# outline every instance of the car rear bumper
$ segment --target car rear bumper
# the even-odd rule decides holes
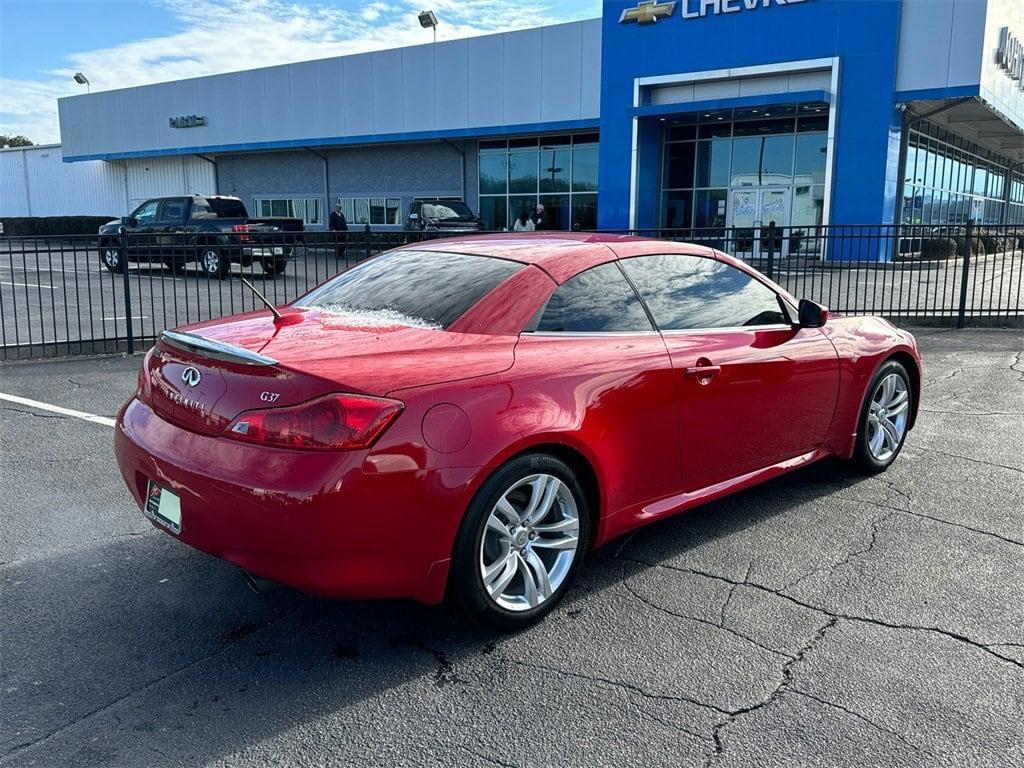
[[[182,520],[179,533],[166,532],[190,546],[233,563],[255,575],[322,596],[358,598],[410,598],[433,604],[443,598],[450,554],[473,472],[469,470],[424,470],[407,462],[367,461],[367,452],[312,452],[268,448],[190,432],[167,421],[135,397],[121,410],[115,431],[115,453],[123,477],[141,509],[150,480],[180,496]]]

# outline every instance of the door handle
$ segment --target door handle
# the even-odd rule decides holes
[[[699,384],[704,385],[710,383],[713,378],[721,372],[721,367],[717,365],[713,365],[709,360],[703,359],[697,360],[697,365],[685,368],[684,373],[689,378],[696,378]]]

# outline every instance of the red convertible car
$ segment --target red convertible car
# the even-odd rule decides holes
[[[136,392],[117,417],[116,454],[124,479],[149,519],[182,541],[258,575],[310,592],[334,597],[408,597],[433,604],[449,595],[480,620],[508,627],[524,626],[549,612],[564,595],[587,552],[628,531],[829,456],[849,460],[866,472],[883,471],[898,456],[917,413],[922,367],[914,338],[881,318],[831,316],[822,306],[795,298],[750,267],[709,247],[614,235],[491,235],[421,243],[393,250],[332,279],[286,307],[214,320],[165,333],[144,360]]]

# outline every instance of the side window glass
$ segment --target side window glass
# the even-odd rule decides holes
[[[201,198],[194,198],[192,204],[190,218],[195,220],[202,219],[215,219],[216,215],[211,209],[206,200]]]
[[[160,214],[160,222],[179,223],[183,220],[186,201],[179,199],[170,199],[163,202],[162,208]]]
[[[732,266],[712,259],[689,255],[671,254],[639,257],[621,260],[622,267],[636,286],[661,330],[681,330],[788,324],[790,320],[783,313],[776,293],[748,274]]]
[[[592,268],[572,278],[559,287],[548,301],[536,330],[542,332],[624,332],[653,330],[648,317],[634,291],[615,264],[604,264]]]
[[[148,201],[135,212],[134,217],[140,226],[153,223],[156,219],[156,215],[158,206],[158,201]]]

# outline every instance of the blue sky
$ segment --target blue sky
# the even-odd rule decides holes
[[[83,90],[70,79],[77,70],[87,74],[95,91],[370,50],[376,50],[430,41],[429,31],[420,29],[414,15],[426,6],[435,9],[440,20],[437,39],[441,40],[598,16],[601,2],[586,0],[553,3],[522,0],[368,0],[361,2],[339,0],[0,0],[0,133],[23,133],[38,143],[59,141],[56,98]]]

